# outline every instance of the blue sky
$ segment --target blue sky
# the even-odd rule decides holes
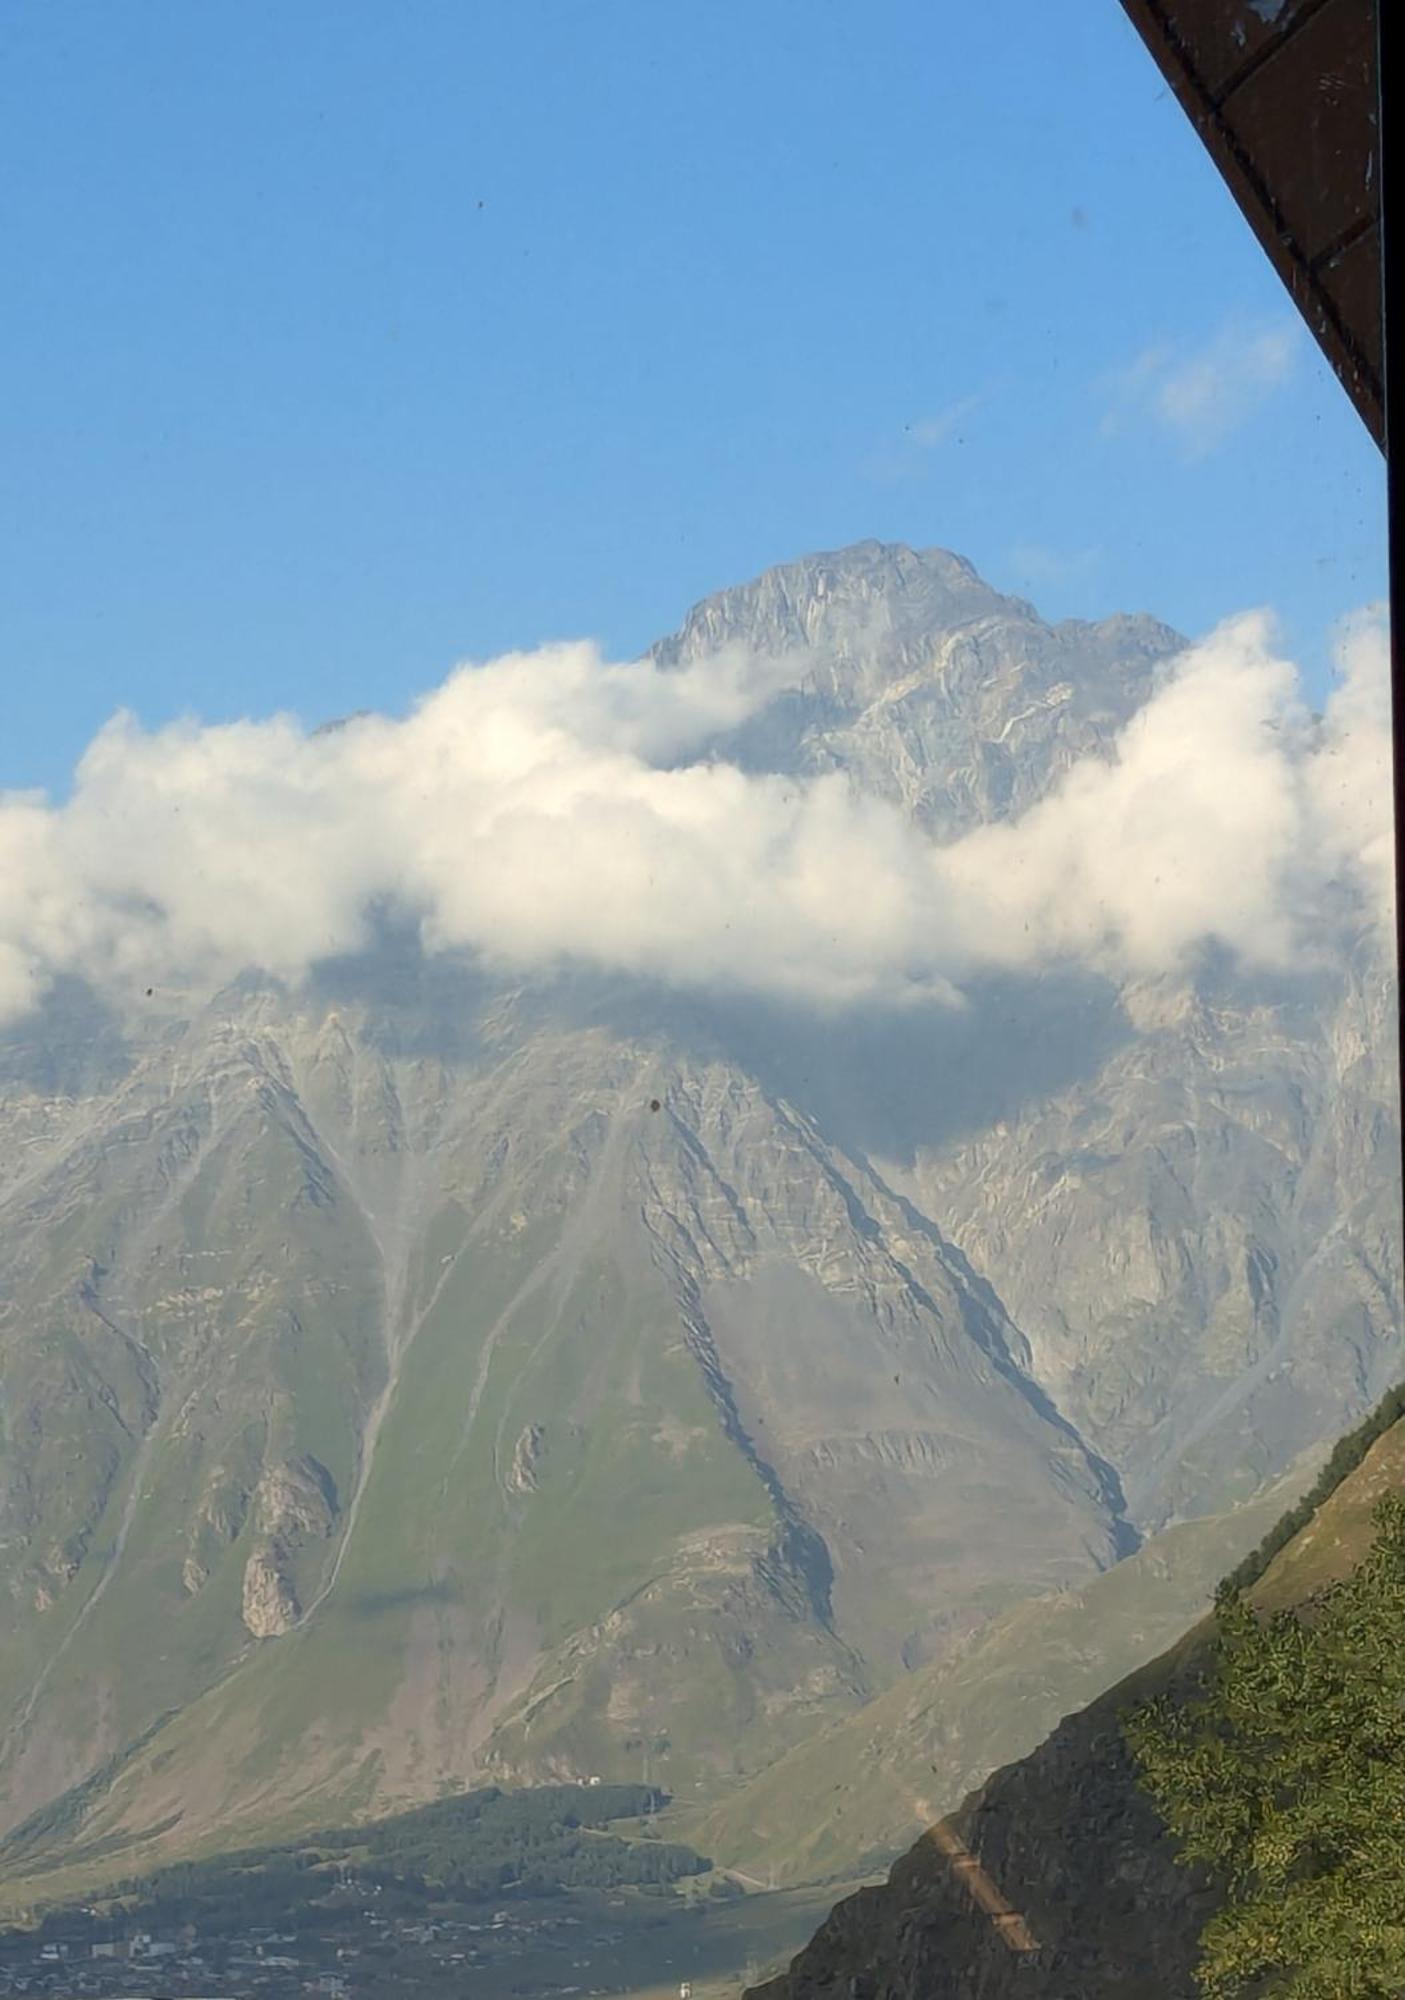
[[[0,212],[7,307],[0,319],[0,664],[5,691],[0,785],[65,788],[74,757],[113,709],[214,719],[287,707],[313,721],[361,707],[400,709],[460,659],[577,635],[632,655],[702,595],[789,556],[867,536],[953,547],[1055,617],[1147,608],[1192,633],[1245,606],[1270,603],[1318,683],[1331,621],[1384,589],[1384,505],[1380,460],[1113,0],[831,4],[813,0],[716,0],[706,8],[616,0],[334,0],[69,1],[46,6],[0,5]]]

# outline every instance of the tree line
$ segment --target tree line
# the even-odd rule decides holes
[[[109,1893],[128,1921],[155,1930],[193,1924],[205,1932],[229,1932],[263,1926],[297,1928],[357,1906],[372,1892],[382,1910],[408,1911],[429,1900],[482,1901],[511,1890],[529,1896],[550,1896],[581,1888],[660,1887],[710,1868],[711,1862],[683,1844],[651,1838],[631,1839],[602,1830],[617,1821],[653,1815],[668,1800],[653,1786],[613,1785],[552,1786],[514,1790],[487,1787],[359,1826],[324,1830],[305,1839],[176,1864],[123,1880]],[[73,1913],[55,1909],[46,1917],[50,1927]]]
[[[1360,1465],[1374,1442],[1405,1415],[1405,1381],[1390,1389],[1364,1421],[1337,1442],[1312,1487],[1294,1507],[1285,1513],[1259,1544],[1226,1578],[1223,1587],[1231,1592],[1247,1590],[1263,1576],[1274,1556],[1300,1531],[1349,1474]]]

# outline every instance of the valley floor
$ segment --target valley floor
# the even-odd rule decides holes
[[[84,1996],[120,1996],[129,2000],[286,2000],[312,1992],[343,2000],[447,2000],[472,1993],[474,2000],[566,2000],[566,1996],[630,1995],[637,2000],[671,2000],[688,1981],[694,2000],[729,2000],[755,1981],[782,1969],[846,1889],[839,1887],[755,1894],[720,1903],[696,1895],[580,1892],[535,1902],[506,1897],[502,1907],[447,1904],[410,1919],[355,1913],[306,1933],[250,1931],[224,1936],[155,1933],[138,1956],[92,1956],[111,1937],[111,1925],[83,1912],[38,1932],[0,1934],[0,1995],[29,1994],[69,2000]]]

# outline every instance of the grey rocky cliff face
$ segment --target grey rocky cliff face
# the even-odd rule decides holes
[[[665,665],[684,664],[735,644],[764,656],[804,655],[805,677],[752,721],[717,741],[715,751],[745,768],[806,774],[845,771],[866,791],[900,804],[927,830],[946,838],[1023,810],[1047,793],[1073,761],[1102,748],[1155,687],[1160,671],[1183,647],[1178,635],[1149,617],[1124,617],[1047,626],[1028,603],[995,593],[959,556],[867,543],[834,555],[815,555],[707,600],[654,655]]]
[[[1390,1039],[1384,1028],[1394,982],[1369,960],[1334,991],[1254,990],[1247,981],[1129,991],[1123,1003],[1135,1028],[1090,1077],[1027,1105],[993,1131],[924,1154],[912,1170],[913,1194],[984,1272],[998,1273],[1002,1299],[1030,1342],[1031,1368],[1085,1436],[1123,1471],[1129,1510],[1142,1530],[1245,1498],[1264,1478],[1345,1419],[1343,1383],[1371,1403],[1398,1373],[1399,1202]]]

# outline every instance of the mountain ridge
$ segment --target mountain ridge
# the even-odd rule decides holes
[[[70,980],[34,1018],[0,1031],[0,1246],[11,1281],[1,1308],[0,1578],[14,1611],[0,1657],[0,1695],[23,1724],[0,1743],[0,1827],[78,1797],[65,1839],[99,1869],[409,1804],[474,1781],[650,1776],[706,1811],[808,1737],[943,1661],[1030,1598],[1081,1587],[1167,1523],[1249,1504],[1399,1372],[1394,1192],[1378,1170],[1395,1143],[1388,974],[1365,945],[1346,974],[1253,975],[1213,957],[1182,977],[1117,982],[1074,968],[972,976],[963,1004],[804,1011],[746,993],[693,993],[567,964],[529,978],[482,961],[433,957],[392,912],[364,952],[319,964],[300,987],[250,970],[212,996],[161,989],[134,1018]],[[1048,798],[1079,760],[1113,758],[1119,732],[1169,672],[1182,642],[1149,618],[1047,625],[951,555],[867,543],[784,568],[702,604],[652,657],[672,669],[728,647],[803,655],[805,671],[698,753],[798,779],[835,773],[939,840],[998,824]]]

